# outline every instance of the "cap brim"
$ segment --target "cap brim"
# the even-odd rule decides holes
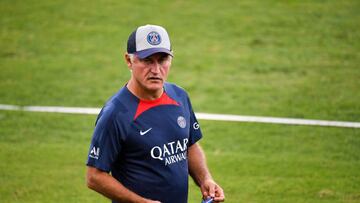
[[[173,56],[173,53],[169,50],[165,48],[151,48],[149,49],[148,49],[136,52],[136,55],[141,59],[143,59],[156,53],[166,53],[172,56]]]

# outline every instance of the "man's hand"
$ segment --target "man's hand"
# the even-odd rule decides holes
[[[224,202],[225,200],[225,198],[224,193],[222,188],[211,179],[206,179],[200,186],[201,191],[203,195],[203,199],[205,199],[209,197],[211,197],[213,198],[215,203],[220,202]]]

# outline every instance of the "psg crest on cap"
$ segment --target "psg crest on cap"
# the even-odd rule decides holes
[[[156,32],[152,31],[154,32],[150,32],[147,36],[147,40],[149,44],[153,45],[157,45],[161,43],[161,39],[160,35]]]

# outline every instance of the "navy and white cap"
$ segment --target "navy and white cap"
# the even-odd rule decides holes
[[[142,59],[159,52],[166,53],[173,56],[171,49],[171,45],[168,33],[163,27],[155,25],[145,25],[137,28],[129,37],[127,45],[127,52],[130,54],[135,54]]]

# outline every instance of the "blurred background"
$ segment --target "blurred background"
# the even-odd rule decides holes
[[[185,88],[189,92],[195,112],[332,120],[360,122],[360,2],[355,0],[301,1],[282,0],[276,1],[161,1],[114,1],[110,0],[92,1],[34,1],[0,0],[0,104],[44,106],[100,107],[127,82],[130,75],[123,58],[129,34],[139,25],[150,24],[162,25],[169,31],[175,56],[168,80]],[[360,202],[360,129],[310,126],[299,126],[200,120],[204,136],[201,143],[207,155],[209,165],[214,177],[224,188],[228,202]],[[104,197],[87,189],[85,181],[85,164],[96,115],[82,115],[12,111],[0,110],[0,202],[110,202]],[[201,195],[199,190],[190,179],[189,203],[200,202]]]

